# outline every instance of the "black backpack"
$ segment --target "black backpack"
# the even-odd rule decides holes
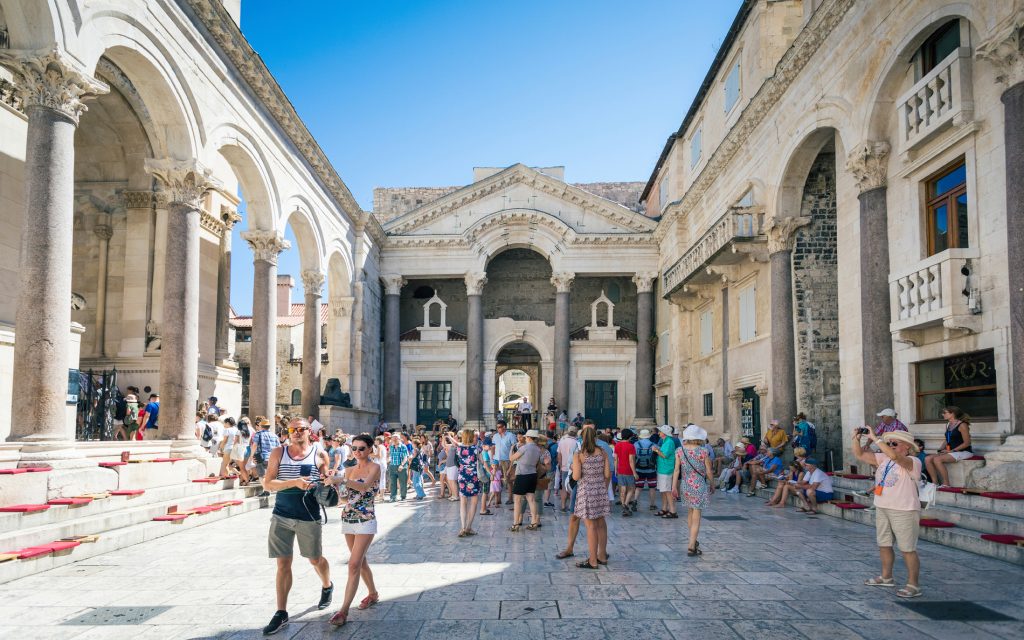
[[[205,425],[202,435],[202,440],[205,442],[211,442],[213,435],[212,427],[208,424]]]
[[[244,422],[239,424],[238,428],[240,433],[242,437],[248,439],[250,436],[250,431],[247,423]]]

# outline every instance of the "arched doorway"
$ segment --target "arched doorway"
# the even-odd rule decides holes
[[[494,382],[496,405],[493,410],[512,425],[519,405],[527,397],[536,411],[541,384],[541,356],[535,347],[524,341],[514,341],[507,344],[500,350],[496,359],[495,376]]]

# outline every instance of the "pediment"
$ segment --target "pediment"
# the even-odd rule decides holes
[[[501,219],[533,218],[573,231],[576,235],[599,234],[641,234],[654,232],[657,222],[627,208],[520,164],[516,164],[494,175],[474,183],[415,209],[384,224],[384,231],[389,236],[460,236]]]

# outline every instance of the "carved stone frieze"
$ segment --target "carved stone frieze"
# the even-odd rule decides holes
[[[154,197],[153,192],[149,191],[122,191],[120,194],[122,205],[125,209],[149,209],[153,203]]]
[[[632,278],[633,283],[636,285],[638,292],[649,292],[653,290],[653,285],[659,274],[656,272],[640,272],[635,274]]]
[[[330,299],[329,308],[334,317],[341,319],[349,318],[353,309],[355,298],[351,296],[335,296]]]
[[[301,277],[304,289],[306,295],[310,294],[321,295],[323,286],[325,281],[325,274],[319,270],[313,269],[308,269],[301,272]]]
[[[1012,86],[1024,80],[1024,13],[1017,13],[1008,21],[996,29],[996,34],[991,38],[980,44],[976,49],[976,58],[990,63],[996,67],[996,80],[1007,86]]]
[[[477,273],[467,273],[464,278],[467,289],[467,295],[482,295],[483,289],[487,282],[487,278],[486,273],[479,272]]]
[[[212,171],[195,161],[182,161],[167,159],[156,159],[146,158],[145,163],[145,169],[155,177],[161,184],[161,190],[167,198],[168,204],[176,204],[195,209],[201,209],[201,200],[206,192],[217,187],[218,183],[212,178]]]
[[[92,76],[78,63],[57,47],[33,51],[0,50],[0,63],[12,69],[16,78],[16,90],[26,110],[35,106],[48,108],[58,112],[78,125],[80,115],[88,109],[84,103],[88,98],[109,92],[109,86]]]
[[[383,274],[380,278],[383,283],[384,283],[386,295],[400,295],[401,289],[407,282],[403,276],[399,274]]]
[[[889,142],[884,141],[870,141],[860,144],[848,155],[846,167],[854,177],[861,193],[885,186],[887,182],[887,161],[891,148]]]
[[[571,272],[557,272],[552,274],[550,281],[552,285],[556,287],[556,292],[562,293],[571,291],[571,285],[575,278],[575,273]]]
[[[291,248],[291,243],[284,238],[279,232],[271,230],[250,230],[242,232],[241,236],[249,245],[253,254],[254,261],[261,260],[276,265],[280,253]]]
[[[779,252],[792,249],[795,233],[799,229],[811,223],[811,218],[804,216],[775,216],[768,222],[765,229],[768,239],[768,251],[769,255]]]
[[[225,231],[225,227],[222,221],[206,211],[202,209],[200,217],[200,226],[201,228],[210,232],[219,238],[224,236]]]

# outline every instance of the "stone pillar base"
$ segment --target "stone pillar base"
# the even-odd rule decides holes
[[[632,425],[633,427],[644,428],[655,427],[656,423],[655,419],[651,417],[638,417],[633,419]]]
[[[29,436],[21,440],[23,444],[20,452],[19,467],[49,467],[55,469],[67,469],[96,466],[94,462],[87,461],[82,453],[76,449],[76,443],[70,440],[66,441],[48,439]]]
[[[178,439],[170,441],[169,457],[175,458],[194,459],[204,459],[210,457],[209,453],[200,446],[198,441],[194,439]]]

